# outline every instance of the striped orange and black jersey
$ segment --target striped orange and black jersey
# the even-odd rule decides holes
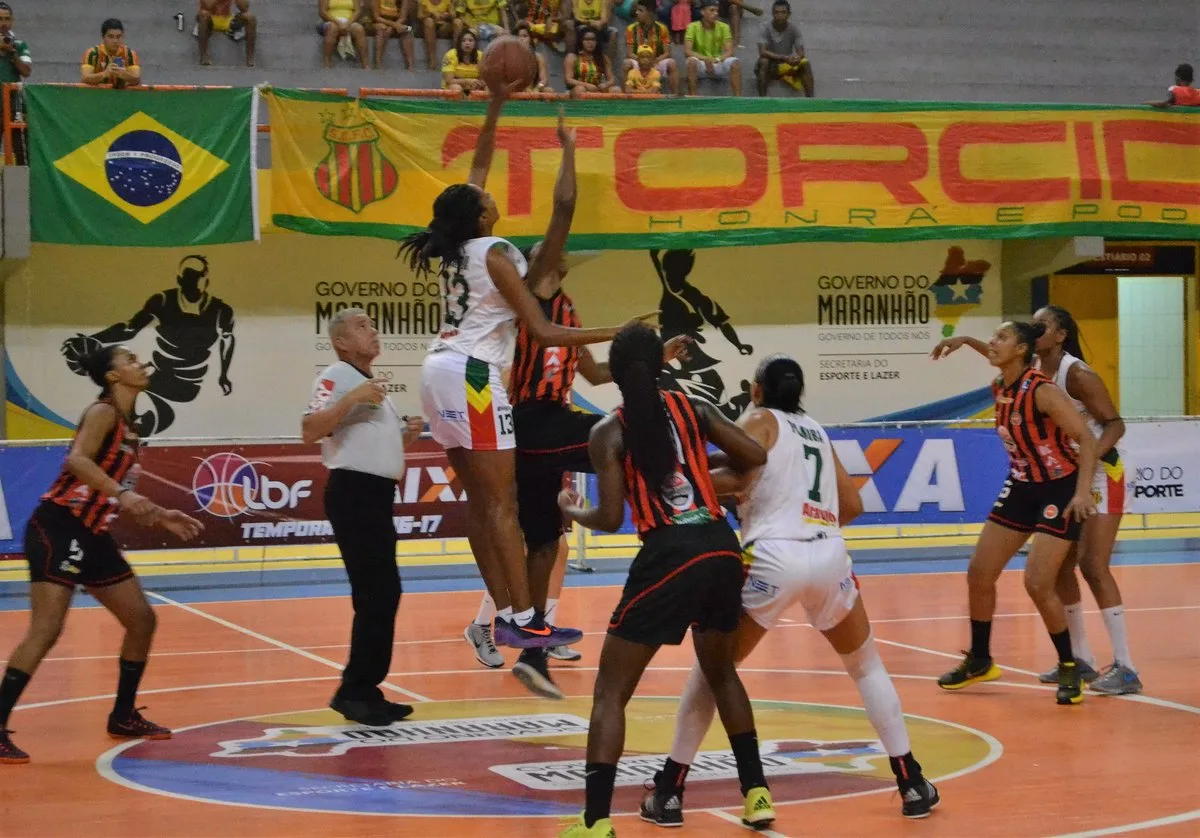
[[[627,452],[624,461],[626,492],[635,526],[640,535],[663,526],[707,523],[724,517],[710,476],[706,437],[693,407],[684,393],[663,390],[660,394],[666,409],[677,457],[676,471],[659,487],[650,486],[645,477],[634,466],[631,455]],[[617,413],[623,428],[625,424],[623,408],[618,408]]]
[[[513,405],[534,400],[543,400],[569,404],[574,380],[578,368],[580,352],[579,347],[544,347],[534,340],[525,323],[520,322],[518,329],[509,390],[510,401]],[[581,324],[570,297],[560,290],[548,299],[537,298],[548,321],[559,326],[579,328]]]
[[[1054,386],[1048,377],[1032,366],[1010,385],[1005,386],[1001,377],[993,382],[997,431],[1009,454],[1012,479],[1024,482],[1041,483],[1069,476],[1077,469],[1077,453],[1071,439],[1052,419],[1037,408],[1035,394],[1041,386]]]
[[[97,533],[105,532],[119,513],[118,499],[98,492],[76,478],[64,463],[58,478],[41,499],[67,507],[86,527]],[[103,471],[124,488],[133,489],[138,475],[138,440],[123,417],[118,416],[116,426],[104,437],[96,457],[96,462]]]

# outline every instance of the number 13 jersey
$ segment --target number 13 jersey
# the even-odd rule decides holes
[[[777,441],[768,453],[768,458],[739,508],[743,543],[770,539],[808,540],[839,533],[837,481],[833,449],[826,431],[807,414],[768,409],[778,423]]]
[[[515,314],[494,284],[487,268],[487,255],[494,248],[500,248],[512,261],[523,279],[528,269],[526,259],[514,245],[500,237],[482,237],[469,240],[464,244],[464,270],[441,277],[444,309],[441,332],[430,344],[429,352],[437,352],[449,349],[501,368],[511,363],[515,339]]]

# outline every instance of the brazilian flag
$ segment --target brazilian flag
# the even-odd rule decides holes
[[[33,241],[62,244],[171,247],[248,241],[258,238],[255,178],[256,116],[257,93],[253,88],[171,91],[115,90],[33,85],[24,87],[29,134],[31,229]]]

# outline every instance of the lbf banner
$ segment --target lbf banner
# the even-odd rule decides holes
[[[889,241],[956,238],[1013,238],[1058,235],[1193,237],[1200,228],[1200,122],[1194,113],[1133,107],[928,103],[778,99],[675,99],[567,104],[567,121],[578,130],[579,197],[571,244],[577,249],[665,248],[772,244],[796,241]],[[268,93],[271,126],[273,223],[281,227],[315,234],[398,237],[428,224],[433,200],[445,186],[466,180],[485,105],[437,100],[355,100],[324,94],[276,89]],[[561,155],[555,129],[556,105],[517,100],[507,105],[498,130],[495,166],[487,186],[497,197],[502,217],[497,233],[524,244],[543,234],[550,216],[553,186]]]

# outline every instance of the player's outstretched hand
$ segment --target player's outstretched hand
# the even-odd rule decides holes
[[[190,541],[203,531],[204,527],[201,522],[178,510],[164,510],[158,522],[160,526],[167,530],[184,542]]]
[[[932,360],[941,360],[956,351],[963,346],[965,342],[965,338],[961,336],[945,338],[937,344],[931,353]]]
[[[630,319],[623,324],[621,328],[623,328],[637,324],[643,324],[655,329],[659,329],[659,318],[661,314],[661,310],[656,310],[638,315]]]
[[[561,513],[569,520],[576,520],[577,516],[584,511],[584,500],[580,494],[570,489],[562,489],[559,494],[557,500]]]
[[[567,127],[565,121],[565,111],[561,104],[558,109],[557,134],[560,142],[564,148],[570,147],[574,147],[576,142],[576,129]]]
[[[686,335],[678,335],[665,342],[664,349],[663,362],[668,363],[674,360],[680,360],[685,361],[689,360],[689,349],[692,339]]]

